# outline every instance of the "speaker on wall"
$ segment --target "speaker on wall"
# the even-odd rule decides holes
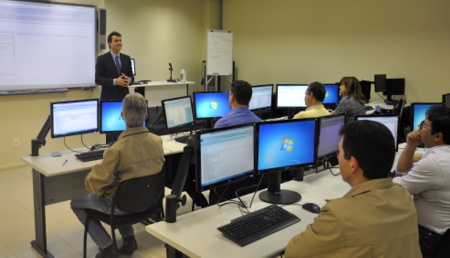
[[[98,30],[97,28],[98,34],[98,48],[101,49],[106,49],[107,44],[106,41],[106,9],[98,9]]]

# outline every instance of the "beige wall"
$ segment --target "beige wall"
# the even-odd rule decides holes
[[[238,68],[238,78],[249,80],[252,84],[281,83],[308,83],[316,80],[324,82],[337,82],[341,77],[352,75],[359,79],[372,80],[375,73],[386,73],[388,78],[406,77],[406,92],[408,101],[441,101],[441,95],[450,91],[450,47],[450,0],[399,0],[395,1],[387,0],[370,1],[366,0],[277,0],[224,0],[224,28],[234,32],[234,59]]]
[[[406,77],[408,101],[440,101],[440,95],[448,91],[450,56],[449,47],[450,37],[450,0],[402,0],[394,1],[384,0],[372,1],[350,0],[224,0],[224,19],[223,28],[234,31],[234,57],[237,67],[237,78],[249,80],[252,84],[273,83],[305,83],[315,80],[334,82],[347,75],[353,75],[370,81],[375,73],[386,73],[390,78]],[[137,59],[137,79],[163,80],[169,78],[168,63],[173,63],[175,77],[182,67],[187,70],[187,79],[197,82],[190,90],[201,90],[201,62],[206,56],[205,44],[206,29],[218,28],[219,0],[83,0],[76,3],[96,5],[107,10],[107,31],[117,30],[123,34],[124,45],[123,52]],[[66,93],[7,96],[0,96],[0,155],[0,170],[21,165],[20,157],[31,153],[30,141],[37,135],[49,113],[49,103],[53,101],[94,98],[99,97],[100,89],[92,91],[72,90]],[[51,139],[48,135],[47,145],[39,150],[44,153],[66,149],[62,139]],[[87,146],[104,141],[104,136],[96,133],[82,136]],[[82,147],[79,136],[73,136],[66,139],[68,146],[72,148]],[[14,137],[20,138],[20,148],[13,148]]]

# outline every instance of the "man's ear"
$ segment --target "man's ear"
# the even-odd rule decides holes
[[[350,161],[351,173],[353,174],[357,171],[358,171],[360,167],[359,168],[359,163],[354,156],[351,156]]]

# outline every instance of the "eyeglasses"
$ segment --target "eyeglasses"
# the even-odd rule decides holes
[[[426,121],[422,121],[419,126],[419,129],[422,129],[424,127],[428,129],[431,129],[431,126],[426,125],[425,122]]]

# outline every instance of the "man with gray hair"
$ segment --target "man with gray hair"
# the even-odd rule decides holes
[[[306,105],[307,105],[307,109],[296,114],[292,119],[312,118],[326,116],[330,114],[328,110],[324,106],[322,103],[326,96],[326,89],[322,83],[316,81],[309,84],[307,90],[306,88],[304,100]]]
[[[125,180],[137,177],[141,177],[158,173],[161,171],[165,160],[162,145],[162,141],[160,137],[149,132],[147,128],[141,124],[148,118],[147,109],[147,104],[143,96],[138,93],[131,93],[126,96],[123,101],[121,115],[126,124],[126,130],[121,133],[116,143],[104,152],[103,162],[94,166],[91,171],[86,177],[85,182],[86,190],[90,193],[73,198],[71,202],[71,207],[77,217],[84,225],[86,220],[86,214],[85,209],[93,209],[104,213],[109,214],[113,198],[119,184]],[[114,257],[114,246],[111,238],[98,220],[92,219],[89,228],[89,235],[101,250],[95,257]],[[133,227],[131,225],[118,227],[123,240],[123,245],[119,250],[121,254],[131,254],[137,249],[137,245],[134,235]],[[125,213],[116,210],[115,213],[119,215]]]

